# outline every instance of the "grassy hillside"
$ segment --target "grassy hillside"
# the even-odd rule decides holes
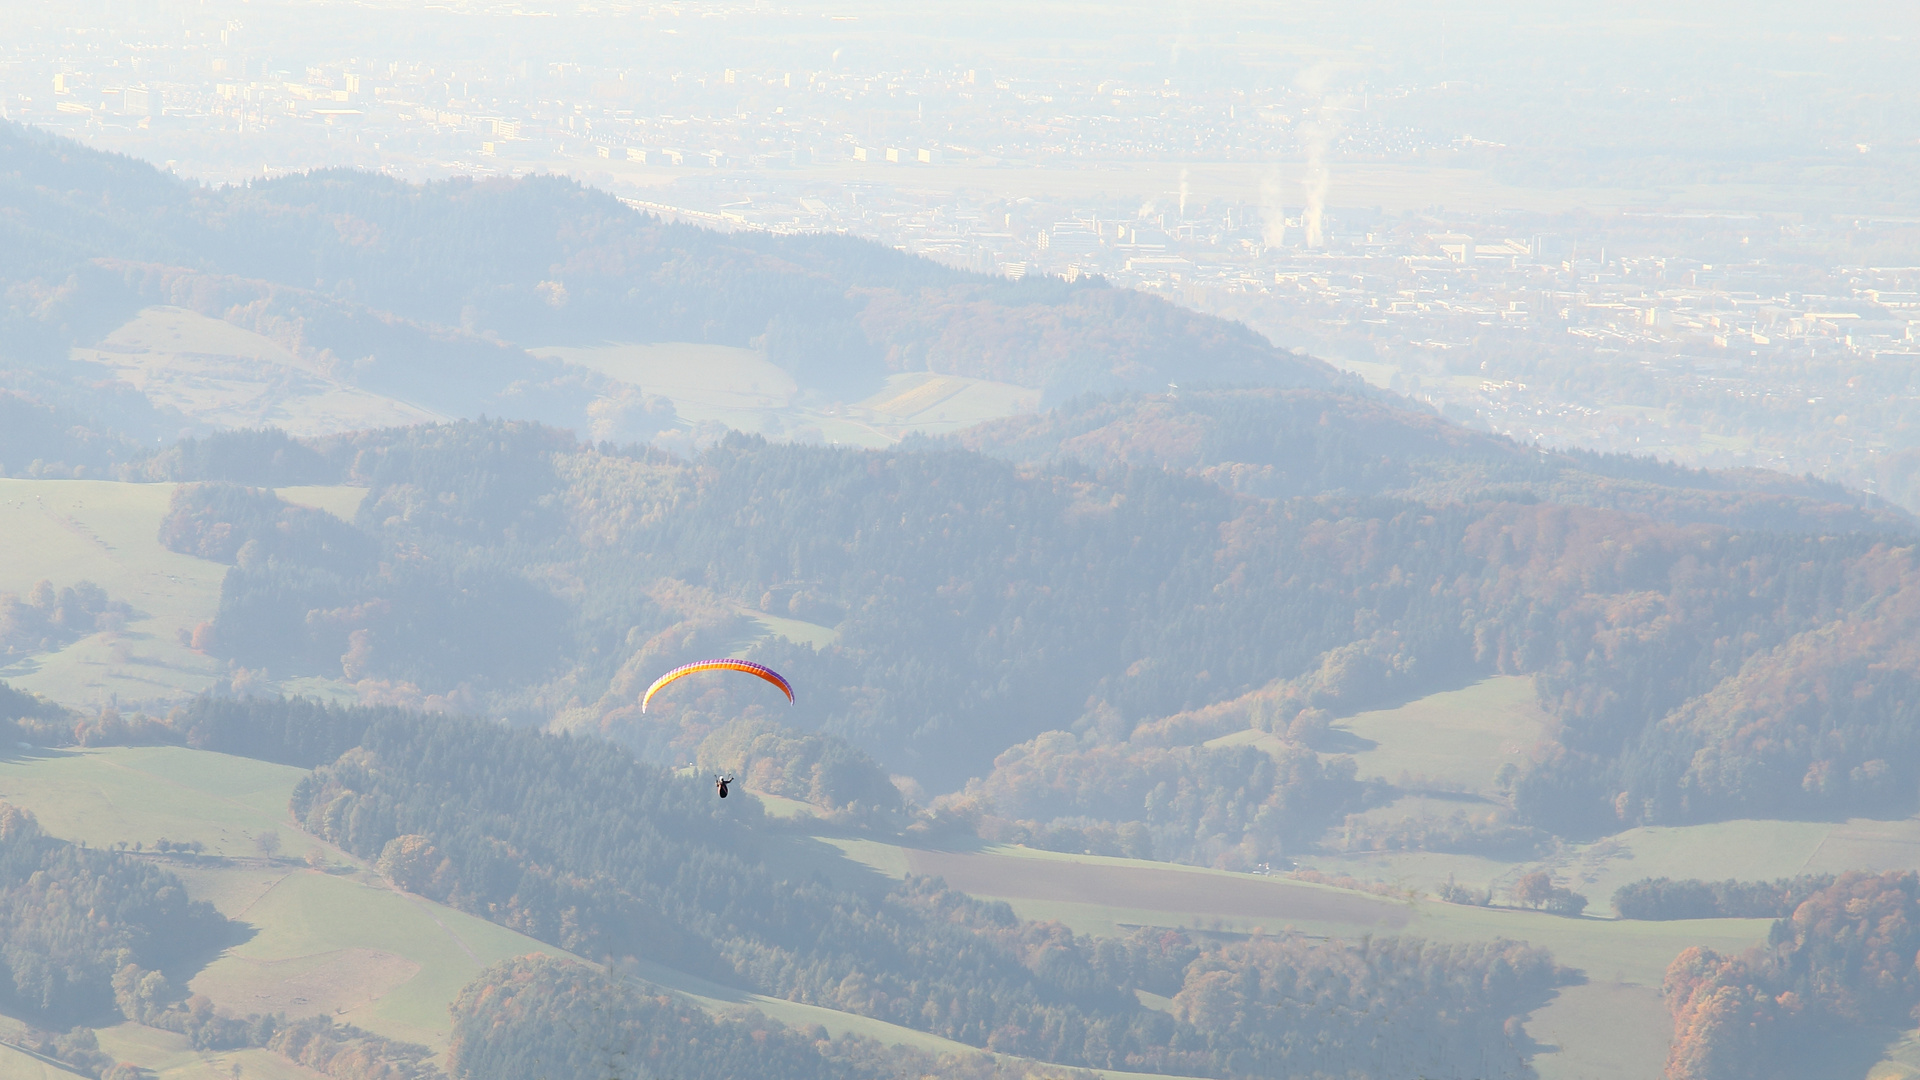
[[[0,1075],[10,1080],[68,1080],[82,1075],[63,1068],[26,1051],[9,1045],[0,1044]]]
[[[395,1038],[443,1046],[447,1033],[447,1005],[468,980],[486,965],[513,955],[558,951],[492,923],[391,889],[358,861],[298,830],[287,819],[287,801],[304,770],[178,747],[124,747],[22,755],[0,762],[0,798],[33,811],[51,833],[97,846],[200,842],[203,856],[160,856],[188,883],[191,893],[257,929],[253,936],[209,964],[192,980],[191,989],[238,1013],[282,1012],[294,1017],[320,1012]],[[262,855],[261,836],[276,837],[274,857]]]
[[[1502,764],[1524,765],[1527,754],[1543,736],[1549,718],[1539,706],[1532,679],[1515,676],[1493,676],[1458,690],[1436,692],[1394,708],[1364,711],[1331,722],[1332,744],[1354,756],[1360,779],[1377,779],[1417,787],[1434,787],[1485,795],[1494,791],[1496,774]],[[1280,751],[1285,741],[1272,733],[1251,729],[1208,740],[1207,746],[1251,745],[1271,753]]]
[[[184,308],[161,305],[146,308],[96,343],[73,349],[72,360],[104,368],[103,375],[125,381],[156,405],[213,429],[275,427],[304,436],[444,420],[440,414],[353,386],[311,356],[300,356],[269,337]]]
[[[0,547],[8,556],[0,565],[0,593],[26,594],[42,579],[61,589],[89,580],[133,610],[121,626],[90,633],[51,652],[30,656],[0,673],[11,684],[73,705],[166,702],[202,691],[228,670],[226,664],[188,647],[193,627],[216,618],[225,565],[168,550],[157,537],[177,485],[93,480],[0,479]],[[286,488],[283,498],[351,519],[366,489],[340,486]]]
[[[224,665],[192,651],[180,639],[196,625],[216,616],[225,566],[165,550],[156,537],[174,488],[169,484],[130,484],[105,481],[0,479],[0,544],[9,554],[0,568],[0,591],[24,594],[43,578],[62,588],[90,580],[135,610],[122,629],[98,632],[5,672],[10,683],[72,703],[104,703],[110,700],[139,701],[195,693],[210,684]]]
[[[281,1012],[294,1017],[320,1012],[378,1033],[445,1048],[449,1004],[463,985],[488,963],[531,952],[563,953],[523,935],[422,898],[395,891],[358,860],[293,828],[286,818],[287,799],[304,770],[180,747],[119,747],[19,755],[0,760],[0,798],[35,812],[50,831],[97,846],[199,841],[206,849],[200,856],[158,856],[200,897],[254,929],[252,937],[212,960],[188,985],[233,1012]],[[795,1027],[815,1026],[939,1052],[972,1050],[928,1034],[852,1014],[742,992],[685,972],[641,962],[629,975],[719,1011],[754,1009]],[[227,1077],[236,1062],[247,1076],[288,1079],[313,1075],[261,1050],[198,1053],[179,1036],[133,1023],[100,1031],[103,1049],[171,1080]],[[277,835],[280,849],[272,858],[261,854],[260,836]],[[69,1075],[48,1065],[48,1077]]]

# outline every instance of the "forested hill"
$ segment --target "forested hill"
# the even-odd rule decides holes
[[[1646,482],[1632,511],[1462,483],[1459,498],[1423,497],[1367,477],[1482,468],[1469,456],[1416,461],[1379,438],[1355,466],[1324,447],[1298,454],[1327,490],[1262,498],[1153,464],[1019,466],[929,440],[885,452],[785,445],[737,436],[690,462],[655,451],[586,445],[534,425],[492,422],[367,433],[309,444],[242,433],[184,445],[154,462],[185,484],[160,537],[173,549],[231,563],[217,618],[195,635],[198,647],[255,673],[342,679],[369,700],[426,701],[614,735],[658,761],[784,745],[781,724],[871,759],[859,781],[783,780],[802,796],[881,805],[889,771],[949,793],[977,778],[973,807],[983,813],[1078,824],[1166,857],[1244,866],[1312,843],[1363,795],[1338,757],[1315,752],[1329,718],[1501,674],[1535,676],[1557,726],[1517,785],[1519,814],[1528,825],[1585,833],[1632,822],[1752,815],[1905,812],[1920,800],[1920,742],[1905,687],[1920,675],[1908,631],[1920,617],[1920,568],[1901,520],[1799,494],[1777,528],[1699,520],[1698,505],[1768,505],[1759,493]],[[727,680],[688,688],[640,715],[638,693],[671,665],[734,649],[771,663],[806,689],[790,710]],[[370,487],[353,525],[231,483],[355,482]],[[1205,741],[1252,727],[1277,737],[1272,753]],[[814,748],[791,758],[846,763],[842,749]],[[1434,424],[1426,447],[1454,438],[1497,449]],[[770,634],[764,616],[812,626]]]
[[[866,241],[836,236],[724,235],[635,213],[607,194],[545,177],[409,185],[375,174],[334,170],[215,190],[196,186],[139,163],[0,121],[0,281],[7,289],[0,348],[15,363],[57,364],[69,346],[96,338],[144,304],[167,303],[290,333],[304,351],[338,357],[396,387],[498,377],[511,367],[536,384],[555,375],[511,345],[690,340],[761,348],[805,387],[848,401],[873,390],[887,372],[930,371],[1016,383],[1062,396],[1193,379],[1291,386],[1327,386],[1340,378],[1325,364],[1278,350],[1244,327],[1096,281],[1006,281],[964,273]]]
[[[1916,525],[1905,510],[1839,485],[1755,469],[1715,471],[1688,468],[1647,458],[1534,448],[1505,437],[1470,430],[1427,413],[1377,400],[1310,390],[1242,388],[1079,397],[1043,414],[990,421],[953,438],[957,444],[997,457],[1035,465],[1076,461],[1100,469],[1162,466],[1205,479],[1237,492],[1262,497],[1389,494],[1434,503],[1482,498],[1527,499],[1630,511],[1673,523],[1706,522],[1734,527],[1821,533],[1864,531],[1908,534]]]

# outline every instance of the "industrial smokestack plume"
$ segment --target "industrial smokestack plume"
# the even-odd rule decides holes
[[[1330,176],[1326,160],[1330,133],[1325,123],[1315,123],[1304,129],[1303,134],[1307,140],[1307,165],[1304,179],[1305,209],[1302,222],[1306,235],[1306,244],[1310,249],[1324,246],[1323,217],[1330,181]]]
[[[1311,249],[1324,246],[1323,220],[1330,179],[1327,158],[1336,129],[1331,98],[1324,93],[1335,71],[1331,64],[1319,64],[1302,73],[1296,81],[1302,89],[1321,96],[1317,116],[1299,130],[1307,167],[1303,179],[1305,207],[1301,220],[1307,245]]]
[[[1283,181],[1278,169],[1273,167],[1263,178],[1260,186],[1262,222],[1262,243],[1271,249],[1285,244],[1286,218],[1282,197]]]

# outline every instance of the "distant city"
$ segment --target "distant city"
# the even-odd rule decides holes
[[[1444,82],[1383,86],[1311,67],[1288,78],[1174,79],[1158,64],[1099,65],[1012,58],[998,67],[862,69],[827,51],[820,66],[773,66],[751,48],[738,67],[541,59],[537,12],[475,8],[461,17],[530,27],[523,55],[462,51],[442,34],[412,51],[464,61],[341,56],[293,64],[284,33],[255,25],[271,12],[235,3],[139,27],[103,14],[100,27],[19,26],[0,52],[0,89],[9,118],[154,160],[209,183],[237,183],[336,164],[377,169],[409,180],[557,172],[617,194],[637,210],[725,230],[848,231],[987,275],[1097,277],[1244,320],[1282,345],[1311,352],[1467,423],[1546,445],[1658,454],[1701,466],[1761,466],[1817,474],[1873,490],[1916,471],[1899,457],[1920,390],[1910,377],[1920,359],[1919,223],[1905,218],[1677,205],[1496,209],[1497,197],[1462,198],[1457,174],[1500,160],[1501,142],[1418,122],[1458,88]],[[606,9],[607,25],[664,39],[747,16],[832,31],[857,17],[673,4]],[[1403,169],[1403,189],[1358,210],[1338,171],[1372,166]],[[1425,204],[1421,168],[1455,177]],[[1876,148],[1862,143],[1832,150],[1864,159]]]

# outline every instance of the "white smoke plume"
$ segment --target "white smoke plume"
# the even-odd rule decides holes
[[[1305,208],[1301,219],[1308,248],[1324,247],[1324,216],[1331,179],[1328,156],[1338,129],[1327,88],[1336,70],[1332,64],[1319,64],[1304,71],[1295,82],[1305,91],[1321,96],[1315,116],[1300,127],[1299,138],[1306,158],[1303,182]]]
[[[1180,220],[1185,221],[1190,188],[1189,181],[1189,170],[1183,166],[1180,173],[1178,195]]]
[[[1279,170],[1275,168],[1269,170],[1262,178],[1260,188],[1260,202],[1262,217],[1262,241],[1269,249],[1283,246],[1287,224],[1283,199],[1284,186]]]
[[[1324,245],[1323,219],[1330,183],[1330,175],[1326,161],[1332,135],[1330,125],[1325,122],[1325,111],[1323,107],[1321,118],[1303,127],[1301,134],[1306,150],[1306,169],[1303,180],[1305,206],[1302,222],[1308,248],[1318,248]]]

